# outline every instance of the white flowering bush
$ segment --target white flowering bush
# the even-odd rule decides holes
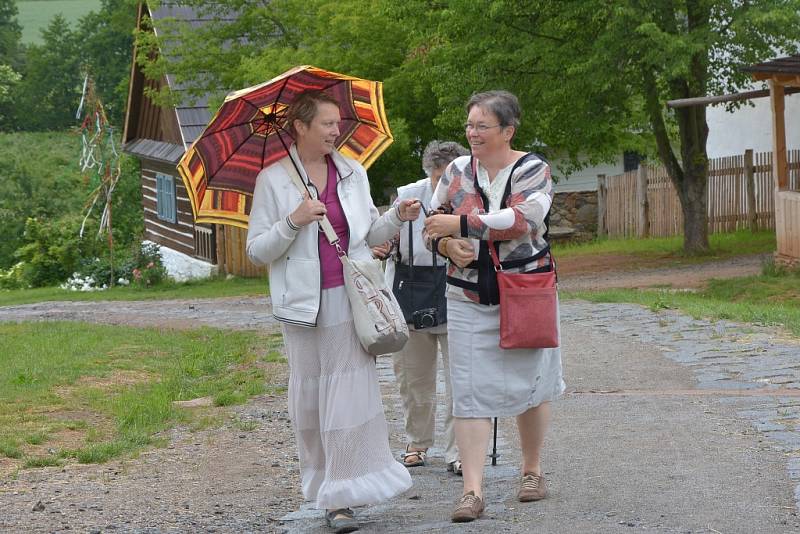
[[[78,291],[85,292],[106,290],[109,286],[106,284],[98,285],[98,283],[92,275],[83,276],[81,273],[75,272],[66,282],[60,285],[61,289],[72,291]]]

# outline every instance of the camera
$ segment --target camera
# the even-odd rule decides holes
[[[413,326],[417,329],[422,329],[436,326],[440,324],[439,311],[438,307],[431,307],[418,310],[413,312],[412,316]]]

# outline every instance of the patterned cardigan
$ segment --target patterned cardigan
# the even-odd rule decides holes
[[[549,246],[544,236],[547,230],[545,220],[552,203],[552,183],[550,166],[536,154],[527,154],[516,162],[511,172],[499,211],[487,213],[489,203],[473,172],[471,156],[462,156],[451,162],[442,176],[431,201],[431,208],[461,216],[461,237],[470,239],[479,250],[477,259],[463,269],[448,261],[447,297],[490,305],[499,303],[496,275],[488,247],[493,240],[504,271],[517,272],[550,271]],[[426,246],[431,247],[438,245],[424,233]]]

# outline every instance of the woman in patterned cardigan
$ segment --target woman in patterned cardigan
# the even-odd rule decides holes
[[[463,494],[451,516],[454,522],[472,521],[480,516],[484,508],[482,489],[483,471],[492,417],[516,417],[522,451],[521,482],[517,497],[522,503],[545,498],[546,488],[540,461],[541,450],[549,418],[549,403],[564,392],[560,349],[500,349],[499,344],[499,298],[496,275],[487,247],[493,242],[505,272],[549,271],[551,267],[545,220],[552,201],[552,183],[549,165],[538,156],[513,149],[511,143],[519,125],[520,107],[515,96],[505,90],[474,94],[466,105],[468,116],[465,130],[473,155],[458,158],[449,165],[434,194],[431,206],[443,212],[426,219],[427,242],[448,258],[448,332],[456,442],[462,457],[464,483]],[[536,328],[536,320],[533,316],[530,328]]]

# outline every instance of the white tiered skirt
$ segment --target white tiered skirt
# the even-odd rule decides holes
[[[393,458],[388,441],[388,434],[374,358],[363,350],[355,331],[350,306],[344,286],[322,290],[320,314],[315,328],[281,324],[290,367],[288,407],[295,433],[301,469],[302,491],[306,500],[315,501],[317,509],[334,509],[372,504],[387,500],[409,489],[412,483],[408,470]]]

